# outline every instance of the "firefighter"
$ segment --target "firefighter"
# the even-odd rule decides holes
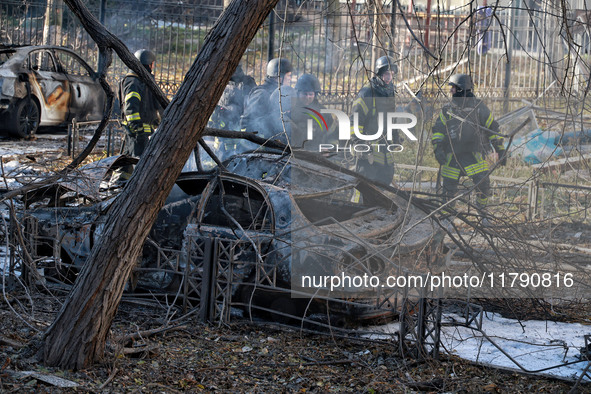
[[[353,114],[358,116],[358,127],[361,134],[373,135],[377,133],[379,127],[378,122],[378,113],[385,114],[396,110],[395,98],[396,92],[393,82],[394,77],[398,70],[394,59],[388,56],[384,56],[377,59],[374,71],[376,75],[371,78],[369,83],[360,90],[352,108]],[[393,132],[393,141],[387,141],[384,136],[374,141],[361,141],[371,147],[371,151],[365,152],[357,158],[355,170],[370,179],[388,185],[392,182],[394,171],[394,153],[387,151],[386,146],[400,143],[400,138],[397,132]],[[353,129],[350,134],[354,135]]]
[[[308,128],[308,120],[312,120],[311,112],[321,113],[321,110],[325,108],[318,100],[318,96],[321,90],[320,83],[316,76],[309,74],[303,74],[297,81],[295,86],[296,96],[291,113],[291,119],[294,127],[292,130],[292,144],[296,147],[303,147],[307,150],[319,152],[319,144],[331,143],[336,144],[337,142],[334,132],[336,127],[336,123],[331,116],[324,114],[323,119],[327,124],[322,123],[310,122],[312,129],[312,137],[309,141]]]
[[[471,178],[477,191],[476,200],[477,207],[482,213],[487,204],[490,191],[489,168],[488,164],[484,157],[490,150],[491,144],[500,159],[499,165],[506,165],[506,155],[502,137],[498,134],[499,126],[488,107],[472,93],[473,84],[470,76],[465,74],[455,74],[450,77],[449,83],[452,96],[451,103],[443,107],[432,129],[432,143],[436,159],[441,166],[440,172],[443,186],[443,197],[446,203],[457,194],[460,176],[467,176]]]
[[[270,97],[272,120],[272,130],[282,141],[284,131],[292,147],[299,148],[303,147],[307,150],[318,151],[318,144],[327,142],[330,134],[332,135],[336,126],[331,116],[324,115],[322,123],[311,122],[312,132],[312,138],[308,142],[308,120],[318,119],[317,115],[324,107],[319,103],[317,98],[321,88],[318,80],[313,74],[304,74],[297,80],[295,89],[284,86],[275,90]]]
[[[321,89],[319,80],[314,75],[310,74],[303,74],[297,81],[295,87],[297,94],[298,101],[304,106],[319,106],[318,99],[318,95]]]
[[[122,109],[123,122],[127,131],[125,143],[125,149],[124,153],[136,157],[140,157],[147,145],[150,137],[160,123],[161,117],[162,109],[155,96],[147,86],[140,79],[135,73],[130,72],[122,79],[119,90]],[[140,49],[133,54],[147,70],[152,73],[156,57],[152,51],[145,49]]]
[[[210,127],[228,130],[240,130],[240,119],[244,111],[246,100],[249,94],[256,85],[255,79],[245,73],[239,64],[224,91],[210,119],[209,124]],[[229,154],[234,154],[240,141],[236,139],[225,138],[221,139],[217,138],[212,138],[214,151],[221,161]],[[209,139],[209,136],[204,139]]]
[[[210,123],[211,127],[229,130],[239,130],[240,117],[242,116],[246,99],[251,91],[256,85],[254,78],[244,73],[241,65],[238,66],[225,89],[213,114]]]
[[[274,90],[269,99],[269,104],[271,132],[273,138],[286,144],[291,143],[293,123],[291,119],[292,115],[292,107],[296,105],[297,95],[295,89],[289,86],[283,86]]]
[[[270,105],[270,96],[279,86],[290,86],[291,82],[292,65],[287,59],[281,58],[274,58],[267,63],[266,78],[263,84],[252,89],[246,101],[244,112],[240,120],[241,131],[258,132],[260,136],[268,138],[273,137],[273,132],[272,117],[269,109]]]

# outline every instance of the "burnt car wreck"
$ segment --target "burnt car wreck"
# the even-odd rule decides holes
[[[21,138],[34,136],[39,127],[52,126],[64,126],[74,118],[79,121],[94,121],[102,119],[106,95],[98,80],[98,76],[89,65],[72,50],[56,46],[0,46],[0,120],[1,118],[0,131],[8,133],[12,136]]]
[[[223,166],[199,164],[199,171],[182,171],[144,245],[143,255],[128,285],[128,291],[136,296],[168,297],[187,309],[194,309],[205,320],[228,320],[237,313],[249,317],[262,316],[284,322],[305,318],[341,325],[371,322],[396,315],[405,289],[380,286],[336,286],[329,282],[319,283],[318,278],[406,275],[426,272],[441,260],[444,233],[431,218],[408,201],[332,164],[328,160],[308,152],[285,153],[269,150],[237,154],[224,161]],[[27,211],[18,220],[27,235],[29,252],[40,265],[48,282],[72,283],[101,233],[104,218],[123,184],[121,174],[135,164],[135,159],[122,156],[114,156],[81,168],[78,177],[39,188],[24,196]]]

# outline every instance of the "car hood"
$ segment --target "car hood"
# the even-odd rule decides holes
[[[48,185],[44,185],[40,187],[27,192],[23,198],[28,205],[40,203],[49,198],[48,206],[58,206],[63,197],[70,193],[77,195],[76,201],[82,198],[86,200],[86,204],[100,202],[108,199],[118,192],[125,182],[121,176],[124,171],[129,171],[138,161],[138,159],[126,156],[114,156],[90,163]]]

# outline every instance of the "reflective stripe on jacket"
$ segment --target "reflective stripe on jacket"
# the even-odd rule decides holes
[[[431,141],[435,148],[443,149],[445,153],[453,153],[458,154],[465,153],[486,152],[489,142],[497,152],[504,151],[503,138],[495,133],[499,131],[499,126],[488,107],[480,100],[475,97],[455,97],[452,104],[443,107],[432,129],[432,136]]]
[[[130,73],[125,76],[121,82],[120,88],[122,99],[122,109],[123,123],[129,127],[133,132],[152,132],[158,125],[160,121],[160,113],[162,109],[155,97],[145,84],[140,80],[136,74]]]
[[[489,171],[489,167],[488,164],[480,152],[475,152],[473,153],[467,153],[456,155],[452,153],[448,153],[446,163],[441,168],[441,176],[447,178],[456,180],[459,179],[463,171],[465,175],[472,177],[480,173]]]

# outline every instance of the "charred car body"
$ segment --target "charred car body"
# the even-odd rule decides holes
[[[89,65],[70,49],[53,46],[24,46],[6,47],[0,46],[0,116],[3,120],[0,130],[21,138],[34,135],[39,127],[48,126],[64,126],[75,117],[79,121],[92,121],[102,119],[105,99],[106,95],[99,83],[96,74]]]
[[[385,276],[422,272],[441,257],[443,233],[427,215],[408,202],[346,171],[341,172],[326,160],[307,153],[287,155],[276,152],[251,152],[236,155],[224,162],[224,168],[185,172],[180,175],[156,221],[144,246],[144,253],[130,285],[138,295],[146,289],[150,294],[177,295],[188,307],[199,307],[204,320],[228,317],[232,309],[241,309],[250,314],[267,313],[280,320],[314,316],[331,316],[331,322],[372,321],[395,314],[401,289],[378,287],[339,286],[318,280],[306,282],[306,278]],[[121,156],[109,158],[82,169],[79,181],[60,182],[27,194],[27,203],[31,205],[22,221],[36,243],[31,246],[33,256],[44,262],[46,275],[61,281],[71,281],[88,256],[102,229],[102,222],[116,191],[118,171],[133,163],[133,159]]]

